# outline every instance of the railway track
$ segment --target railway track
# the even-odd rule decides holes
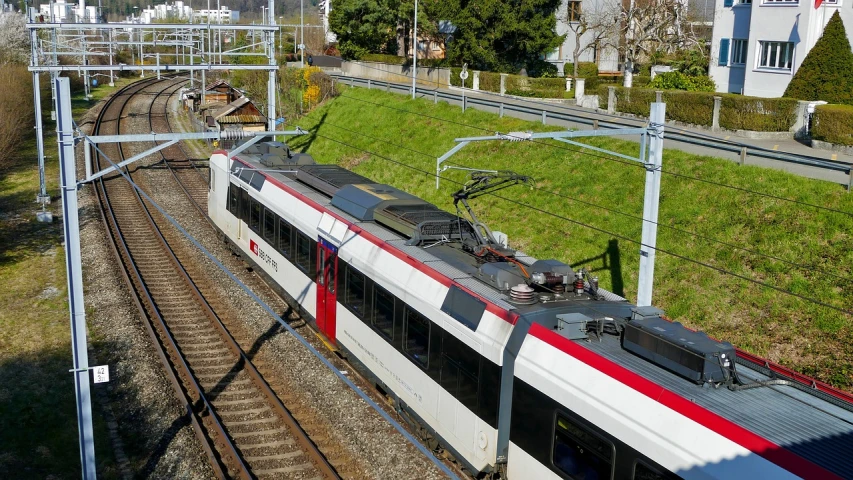
[[[188,415],[217,476],[223,478],[340,478],[336,472],[281,402],[226,328],[216,309],[203,295],[204,286],[195,283],[180,259],[189,253],[182,250],[171,228],[165,227],[165,219],[155,210],[117,173],[102,178],[96,186],[101,211],[127,282],[173,385]],[[121,134],[123,121],[136,114],[132,100],[140,93],[150,99],[147,112],[152,130],[169,129],[166,117],[169,99],[184,82],[175,79],[159,83],[153,80],[134,84],[117,93],[102,110],[95,123],[95,134]],[[165,163],[198,209],[206,205],[206,178],[180,149],[173,147],[163,153],[163,158],[176,158]],[[110,144],[101,148],[109,158],[118,161],[136,152],[121,144]],[[142,167],[131,166],[126,172],[133,177]],[[106,168],[105,159],[97,155],[98,168]],[[137,183],[144,184],[146,180],[134,178]]]

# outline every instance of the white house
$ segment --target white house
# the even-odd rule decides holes
[[[86,6],[83,0],[78,3],[68,3],[63,0],[59,0],[46,4],[39,5],[39,14],[43,17],[46,22],[96,23],[98,22],[98,16],[97,7],[93,6]]]
[[[821,36],[826,25],[835,12],[839,11],[849,39],[853,43],[853,0],[747,0],[717,0],[716,6],[709,73],[716,83],[718,92],[741,93],[748,96],[769,97],[781,97],[793,76],[810,50]]]
[[[573,54],[577,40],[576,32],[580,26],[579,22],[582,12],[582,4],[584,15],[597,16],[616,15],[619,10],[618,4],[612,0],[562,0],[561,4],[556,13],[557,20],[556,31],[558,35],[566,35],[564,43],[546,56],[545,60],[556,65],[559,74],[564,74],[564,67],[569,68],[573,60]],[[619,70],[618,53],[615,48],[608,46],[617,42],[601,42],[595,45],[593,39],[597,36],[590,30],[581,35],[580,39],[582,51],[579,58],[579,62],[595,62],[598,66],[600,72],[615,72]],[[566,76],[573,74],[570,70],[565,72]]]

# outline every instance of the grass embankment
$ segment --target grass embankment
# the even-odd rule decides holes
[[[73,379],[69,371],[72,365],[64,249],[62,243],[61,203],[58,197],[58,171],[54,126],[50,121],[50,89],[43,93],[45,127],[46,173],[47,190],[54,201],[49,207],[56,217],[51,225],[35,221],[38,207],[34,202],[39,186],[35,138],[32,133],[15,150],[17,154],[0,173],[0,313],[0,478],[80,478],[80,468],[76,408]],[[108,478],[115,475],[106,426],[98,413],[98,406],[94,404],[96,456],[99,474]],[[72,102],[76,118],[94,105],[78,94]],[[95,101],[116,90],[105,85],[93,91]]]
[[[839,186],[758,167],[742,166],[723,160],[666,149],[664,157],[664,170],[836,209],[846,213],[835,213],[665,174],[662,180],[657,248],[844,309],[851,309],[853,250],[853,198]],[[450,159],[452,163],[484,169],[508,169],[534,177],[540,190],[517,187],[498,193],[550,213],[543,213],[486,195],[472,202],[474,210],[492,229],[508,233],[511,245],[539,258],[558,258],[577,267],[585,266],[600,277],[602,286],[636,300],[639,254],[641,224],[645,170],[627,162],[621,163],[553,141],[538,143],[483,142],[470,144]],[[853,347],[847,340],[853,332],[853,319],[845,314],[659,251],[655,271],[654,303],[676,320],[847,390],[853,389]],[[496,132],[557,129],[470,109],[463,114],[460,108],[381,92],[354,89],[299,120],[300,127],[316,131],[316,135],[294,138],[291,145],[305,149],[321,162],[336,162],[379,182],[390,184],[452,210],[451,193],[460,187],[444,179],[436,192],[434,177],[379,158],[383,156],[432,173],[437,158],[453,147],[455,137],[478,136]],[[639,151],[637,144],[613,138],[590,139],[592,145],[634,155]],[[753,254],[667,227],[680,229],[768,255]],[[458,181],[465,180],[465,171],[447,170],[442,176]],[[608,235],[571,222],[566,218],[614,233]],[[632,215],[628,217],[580,202],[587,202]],[[767,256],[774,256],[806,267],[797,268]]]

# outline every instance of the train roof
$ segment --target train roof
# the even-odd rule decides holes
[[[657,316],[661,311],[647,307],[639,309],[619,296],[603,290],[598,296],[550,294],[532,304],[521,304],[482,278],[481,263],[443,242],[426,243],[413,241],[414,221],[401,218],[400,213],[413,213],[418,221],[436,216],[443,221],[458,218],[421,199],[388,185],[378,184],[367,178],[334,165],[316,165],[303,154],[281,155],[287,147],[276,147],[270,142],[248,150],[238,156],[242,162],[276,180],[413,259],[426,265],[497,307],[514,314],[524,323],[541,325],[558,336],[560,318],[570,318],[574,315],[586,318],[633,318],[640,312]],[[809,385],[803,376],[739,351],[737,357],[737,373],[750,383],[772,380],[777,383],[738,391],[694,383],[623,348],[619,337],[601,334],[585,340],[568,340],[675,393],[716,414],[761,436],[843,477],[853,471],[853,396],[814,381]],[[557,261],[541,261],[516,250],[514,260],[528,268]]]

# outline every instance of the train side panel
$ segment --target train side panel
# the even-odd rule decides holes
[[[662,469],[660,478],[666,478],[667,471],[689,479],[750,479],[763,478],[786,479],[799,478],[744,447],[650,398],[534,335],[527,335],[515,365],[515,388],[512,412],[513,419],[508,460],[508,475],[511,480],[531,478],[565,478],[556,473],[561,469],[555,465],[565,456],[558,453],[559,425],[569,427],[564,431],[581,432],[594,442],[599,442],[615,452],[610,460],[618,478],[631,478],[637,462]],[[570,342],[552,331],[539,332],[538,336],[559,336],[553,343]],[[529,421],[525,429],[518,428],[526,417]],[[630,456],[636,458],[619,458],[620,454]]]

